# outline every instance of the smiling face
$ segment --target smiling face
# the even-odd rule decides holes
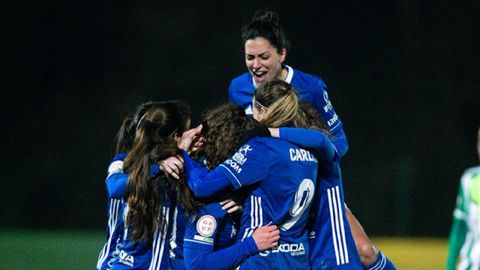
[[[273,47],[267,39],[260,37],[254,39],[250,39],[245,42],[245,63],[255,82],[258,86],[264,83],[272,80],[276,78],[279,79],[285,79],[286,75],[286,71],[282,72],[282,64],[285,60],[286,54],[286,49],[282,49],[281,53],[278,53],[277,48]]]

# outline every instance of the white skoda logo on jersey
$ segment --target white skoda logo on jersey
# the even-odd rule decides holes
[[[119,262],[128,266],[133,267],[134,265],[134,257],[132,255],[128,255],[125,251],[121,250],[119,255],[120,259]]]
[[[268,250],[258,253],[262,256],[267,256],[271,253],[290,253],[291,256],[296,256],[305,255],[305,249],[303,243],[298,244],[294,243],[292,244],[284,243],[286,244],[281,244],[277,247],[270,249],[272,250]]]
[[[201,217],[200,217],[198,221],[197,222],[196,227],[199,234],[204,237],[208,237],[212,236],[217,226],[217,223],[214,217],[210,215],[205,215]]]
[[[247,158],[246,156],[248,152],[252,151],[252,147],[251,149],[250,145],[244,145],[236,152],[232,158],[234,161],[241,165],[242,165],[246,162]]]
[[[326,104],[323,108],[325,112],[328,112],[328,110],[333,110],[333,107],[330,100],[329,99],[327,92],[324,92],[323,94],[323,98]]]

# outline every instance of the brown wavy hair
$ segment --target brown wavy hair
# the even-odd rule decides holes
[[[202,128],[203,135],[206,139],[204,146],[204,151],[207,167],[211,169],[222,163],[230,156],[234,154],[243,142],[243,135],[245,131],[253,129],[258,123],[252,118],[247,116],[244,111],[240,106],[233,104],[224,104],[208,111],[204,116],[204,124],[209,125],[205,132]]]
[[[169,199],[176,195],[177,185],[181,183],[168,178],[162,173],[154,177],[150,176],[150,165],[159,161],[180,153],[175,140],[175,136],[180,136],[188,128],[190,109],[186,104],[180,101],[151,102],[139,107],[134,118],[137,124],[133,145],[124,162],[124,169],[129,175],[128,184],[129,192],[127,203],[129,208],[126,222],[132,229],[132,240],[152,241],[155,228],[164,230],[166,218],[162,212],[163,207],[167,205]]]

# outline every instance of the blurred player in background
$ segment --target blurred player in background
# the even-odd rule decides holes
[[[252,99],[255,88],[273,79],[280,79],[293,85],[302,99],[308,101],[318,112],[332,135],[331,139],[339,155],[343,156],[348,149],[348,142],[342,126],[342,122],[336,113],[326,91],[326,85],[320,77],[297,70],[285,64],[288,49],[290,45],[280,24],[278,15],[271,11],[258,10],[249,24],[242,28],[242,40],[245,52],[245,61],[248,72],[233,79],[229,87],[229,101],[243,107],[248,114],[253,114]],[[361,257],[362,262],[366,269],[395,269],[393,265],[371,242],[358,221],[347,207],[347,217],[353,232],[358,251]]]
[[[453,214],[453,221],[449,239],[449,245],[446,269],[449,270],[480,269],[480,166],[476,166],[468,169],[462,175],[457,196],[455,208]],[[477,153],[480,160],[480,126],[477,132]]]

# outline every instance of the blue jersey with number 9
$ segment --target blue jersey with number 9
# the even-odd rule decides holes
[[[283,140],[272,138],[253,138],[246,143],[231,157],[219,166],[218,170],[229,179],[233,187],[238,188],[255,185],[253,191],[245,203],[241,221],[239,237],[245,238],[251,235],[256,228],[270,223],[280,226],[280,239],[278,247],[260,253],[247,259],[239,268],[270,269],[309,269],[307,231],[306,227],[310,212],[310,208],[316,185],[318,160],[310,152]]]

